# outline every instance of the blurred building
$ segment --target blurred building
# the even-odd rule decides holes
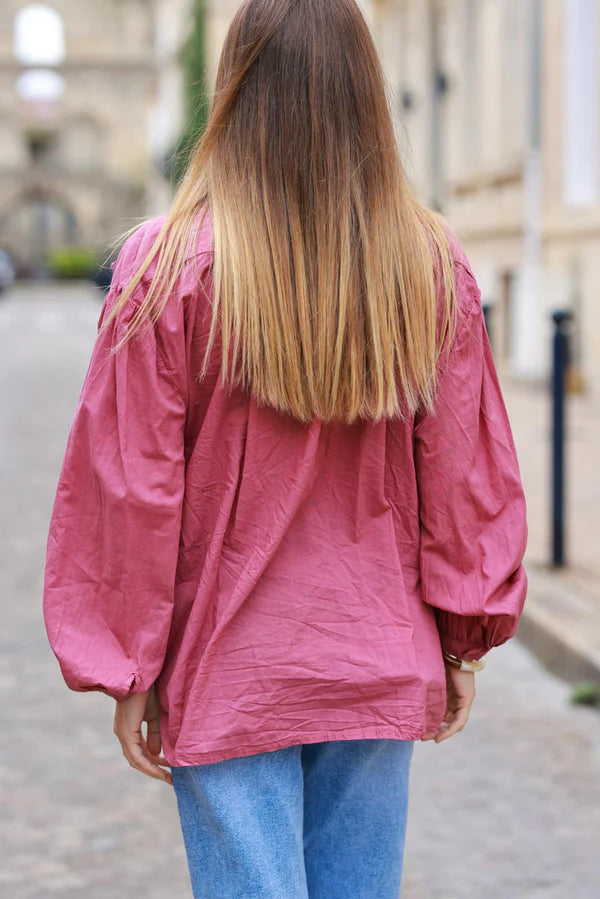
[[[0,27],[0,246],[12,252],[22,272],[42,271],[47,249],[72,244],[103,250],[107,241],[155,208],[163,207],[169,192],[160,167],[181,126],[181,76],[176,56],[186,24],[187,0],[55,0],[48,4],[3,0]]]
[[[551,333],[550,310],[562,306],[574,311],[573,361],[586,387],[600,392],[600,303],[597,285],[600,281],[600,31],[599,0],[361,0],[383,58],[397,116],[400,143],[407,171],[421,196],[445,214],[463,242],[481,286],[484,302],[490,303],[490,329],[499,368],[518,377],[537,379],[548,376]],[[209,53],[213,72],[225,31],[239,0],[209,0]]]
[[[573,362],[586,387],[600,391],[600,308],[597,285],[600,274],[600,148],[599,144],[600,88],[600,0],[371,0],[369,12],[395,96],[407,166],[421,194],[446,215],[462,239],[490,308],[490,329],[499,365],[516,376],[536,379],[548,375],[551,331],[550,312],[555,307],[571,308],[574,316]]]
[[[490,330],[499,367],[516,376],[537,379],[548,375],[551,309],[560,305],[574,312],[574,360],[586,387],[600,389],[600,305],[595,296],[600,269],[600,0],[360,0],[376,37],[388,77],[404,163],[419,194],[445,214],[463,241],[490,309]],[[165,210],[171,195],[162,167],[181,130],[184,103],[179,53],[189,25],[192,0],[55,0],[48,4],[4,0],[0,28],[0,244],[13,252],[22,267],[36,269],[48,248],[66,243],[99,247],[141,216]],[[213,79],[224,35],[239,0],[206,0],[208,68]]]

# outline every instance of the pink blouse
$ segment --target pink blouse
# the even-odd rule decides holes
[[[48,637],[68,687],[77,691],[97,690],[121,700],[156,683],[165,756],[171,765],[194,765],[315,741],[366,738],[418,739],[439,725],[445,713],[446,687],[441,647],[474,660],[514,636],[525,599],[528,580],[522,563],[527,539],[526,508],[514,443],[483,319],[480,292],[460,243],[451,234],[463,321],[441,378],[436,416],[349,426],[299,423],[220,385],[220,346],[217,342],[206,379],[198,381],[210,321],[212,236],[207,217],[194,255],[189,258],[160,319],[113,356],[108,351],[143,297],[156,266],[154,261],[116,321],[96,341],[75,413],[58,482],[47,542],[43,610]],[[98,324],[153,243],[164,216],[145,223],[123,244]]]

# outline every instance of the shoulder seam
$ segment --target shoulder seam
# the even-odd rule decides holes
[[[466,313],[466,317],[471,317],[474,311],[480,304],[481,291],[470,266],[460,259],[455,259],[456,263],[461,266],[469,277],[475,289],[475,295]]]

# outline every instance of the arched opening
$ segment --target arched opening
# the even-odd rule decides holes
[[[29,191],[18,197],[0,220],[0,241],[9,251],[16,264],[17,274],[23,277],[45,277],[48,273],[46,262],[49,251],[55,248],[76,243],[80,237],[77,219],[69,203],[51,192],[37,191]]]

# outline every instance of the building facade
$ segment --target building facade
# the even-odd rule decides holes
[[[573,312],[573,359],[584,389],[600,391],[600,303],[596,296],[600,267],[600,0],[360,0],[381,52],[387,76],[403,161],[418,194],[445,215],[465,246],[490,310],[490,330],[498,364],[505,373],[528,379],[546,378],[550,367],[551,311],[558,306]],[[50,247],[73,243],[102,250],[108,240],[143,216],[165,210],[172,191],[162,173],[164,160],[172,149],[183,124],[183,88],[178,56],[189,26],[192,0],[53,0],[49,4],[4,0],[0,29],[0,245],[13,253],[23,271],[34,270]],[[213,81],[223,38],[240,0],[206,0],[209,81]],[[33,7],[47,15],[36,43],[29,17]]]
[[[0,245],[12,253],[21,272],[29,275],[43,271],[46,252],[56,246],[77,245],[104,251],[106,243],[141,217],[164,206],[169,190],[160,165],[181,124],[181,77],[176,57],[186,25],[187,0],[54,0],[47,4],[3,0],[0,22]]]
[[[420,197],[443,212],[465,246],[489,308],[490,331],[499,368],[519,378],[540,380],[549,374],[553,308],[565,308],[573,313],[572,363],[584,389],[600,392],[600,135],[600,0],[361,0],[384,61],[397,123],[399,141],[406,170]],[[222,40],[238,0],[209,0],[209,49],[214,71]]]
[[[597,285],[600,274],[600,148],[599,144],[600,88],[600,0],[371,0],[369,11],[396,101],[407,166],[421,195],[444,213],[463,241],[490,309],[490,329],[498,363],[507,373],[526,379],[545,379],[549,374],[553,310],[560,307],[572,312],[572,378],[588,391],[600,392],[600,306]]]

